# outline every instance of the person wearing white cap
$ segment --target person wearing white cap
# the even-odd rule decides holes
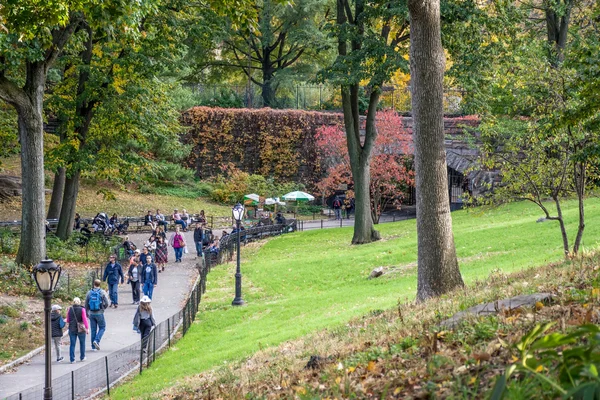
[[[141,300],[135,315],[133,322],[134,327],[140,331],[142,340],[142,348],[146,348],[145,347],[147,343],[147,339],[152,329],[156,324],[153,315],[151,304],[151,298],[147,296],[143,296]]]
[[[52,338],[54,345],[56,353],[57,358],[57,362],[61,362],[64,358],[62,355],[61,350],[63,330],[66,324],[60,312],[62,308],[59,304],[53,304],[51,310],[52,310],[51,317],[51,322]]]

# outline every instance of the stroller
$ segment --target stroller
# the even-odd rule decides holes
[[[101,212],[96,215],[92,221],[92,227],[95,233],[96,232],[106,234],[110,234],[109,224],[109,220],[107,214],[103,212]]]

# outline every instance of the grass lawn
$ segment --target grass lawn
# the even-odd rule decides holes
[[[352,234],[351,228],[301,232],[272,239],[262,246],[252,245],[244,249],[242,264],[244,296],[248,306],[236,308],[230,307],[234,285],[234,264],[218,266],[210,274],[199,317],[187,335],[153,364],[152,368],[112,393],[113,398],[160,397],[159,391],[172,385],[173,381],[247,356],[260,349],[322,329],[339,326],[350,319],[377,309],[389,309],[401,301],[414,299],[416,287],[416,239],[415,220],[380,225],[383,240],[369,245],[353,246],[349,244]],[[553,222],[535,223],[542,213],[530,203],[519,203],[489,211],[461,211],[453,213],[455,240],[463,276],[467,284],[487,277],[494,269],[508,272],[550,263],[562,259],[562,246],[558,224]],[[586,228],[583,245],[589,249],[597,247],[600,236],[600,200],[591,198],[586,205]],[[396,272],[374,280],[365,279],[376,266],[393,266]],[[565,205],[564,213],[571,231],[575,226],[577,212],[574,201]]]

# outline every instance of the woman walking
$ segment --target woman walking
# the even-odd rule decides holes
[[[158,236],[155,255],[155,262],[158,267],[158,272],[165,271],[165,265],[168,261],[168,248],[164,238],[162,236]]]
[[[181,262],[182,260],[183,250],[186,244],[183,235],[180,230],[179,226],[176,226],[176,231],[172,235],[170,239],[170,244],[173,248],[175,253],[175,258],[176,258],[175,262]]]
[[[133,304],[135,305],[139,304],[140,298],[140,275],[139,260],[136,256],[131,264],[128,271],[128,281],[131,285],[132,289]]]
[[[81,306],[81,302],[80,298],[76,297],[73,300],[73,305],[68,309],[66,322],[68,323],[68,328],[70,340],[70,362],[75,364],[75,349],[77,340],[79,339],[80,347],[80,361],[86,361],[85,350],[85,346],[86,334],[89,333],[89,325],[85,308]]]
[[[141,334],[142,344],[142,349],[146,352],[146,347],[151,330],[156,325],[155,322],[151,305],[151,299],[147,295],[142,298],[134,317],[133,324],[135,328],[139,330]]]

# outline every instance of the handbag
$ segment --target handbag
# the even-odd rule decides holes
[[[86,333],[87,331],[87,330],[84,323],[79,321],[77,318],[76,313],[73,307],[71,309],[75,318],[75,320],[77,324],[77,332],[80,333]]]

